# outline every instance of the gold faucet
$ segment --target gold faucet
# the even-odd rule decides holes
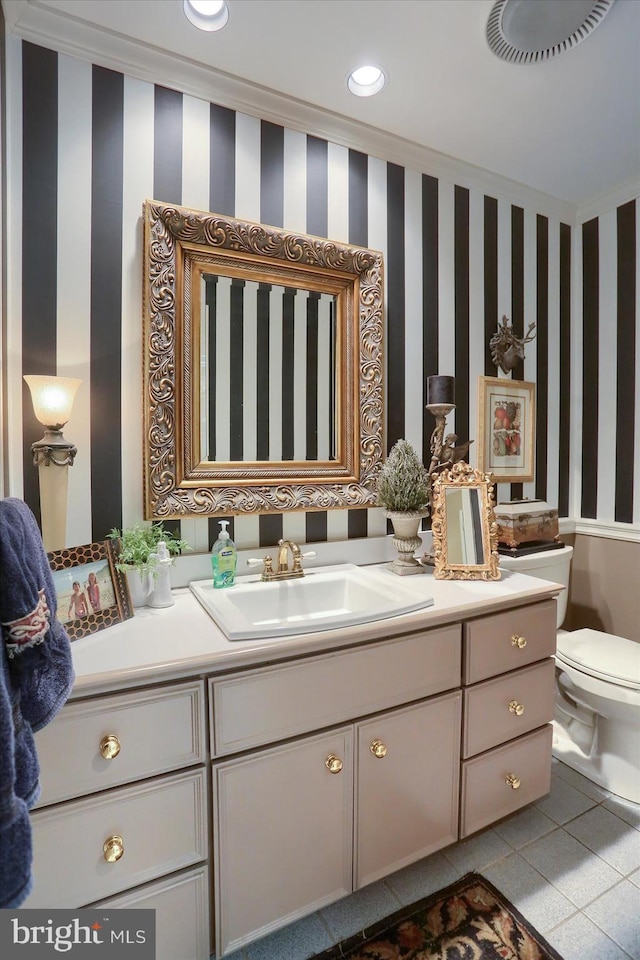
[[[278,560],[276,570],[273,570],[271,557],[264,557],[264,567],[261,579],[265,581],[283,580],[304,577],[304,572],[301,561],[302,556],[298,544],[290,540],[279,539],[278,544]],[[288,559],[290,551],[293,563],[290,569]]]

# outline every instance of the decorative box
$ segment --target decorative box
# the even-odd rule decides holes
[[[547,502],[540,500],[519,500],[499,503],[495,508],[498,542],[512,548],[516,548],[523,544],[534,542],[553,542],[559,540],[559,532],[558,513],[557,509],[552,509]]]

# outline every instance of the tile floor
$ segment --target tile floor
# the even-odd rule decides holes
[[[566,960],[640,960],[640,807],[610,795],[562,763],[554,759],[551,795],[496,826],[441,851],[228,956],[230,960],[304,960],[400,908],[444,887],[471,870],[479,872],[499,888]]]

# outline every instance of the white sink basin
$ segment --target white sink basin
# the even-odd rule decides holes
[[[271,582],[263,582],[254,577],[240,579],[230,588],[214,589],[211,580],[191,582],[190,589],[229,640],[244,640],[310,633],[378,620],[405,614],[433,604],[433,597],[428,594],[426,578],[420,585],[422,589],[382,570],[344,564],[336,566],[312,569],[299,579]]]

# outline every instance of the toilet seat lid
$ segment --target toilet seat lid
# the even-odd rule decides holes
[[[557,651],[560,658],[584,673],[624,686],[640,689],[640,645],[627,639],[589,629],[582,629],[577,631],[560,634],[557,639]]]

